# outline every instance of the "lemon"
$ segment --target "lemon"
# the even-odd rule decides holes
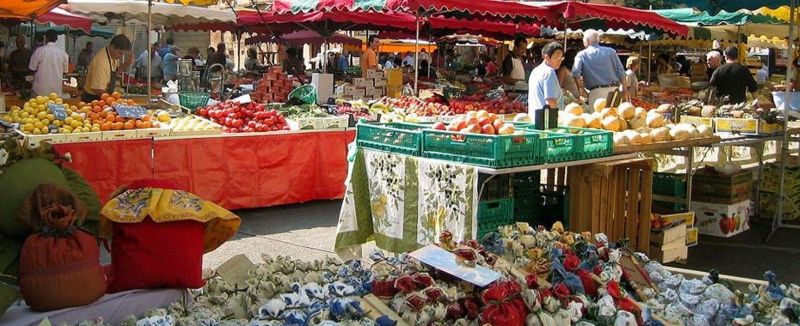
[[[169,114],[162,112],[163,113],[159,113],[157,117],[159,122],[167,122],[171,119],[170,118]]]
[[[24,118],[28,118],[30,115],[30,113],[28,112],[22,112],[20,115],[20,117],[24,119]]]
[[[41,129],[33,129],[32,134],[37,135],[39,135],[43,133],[39,130]]]
[[[71,125],[74,120],[72,117],[67,117],[67,118],[63,120],[65,124],[70,125]]]
[[[44,126],[41,121],[37,121],[33,123],[33,127],[37,129],[39,129],[43,127],[44,127]]]
[[[75,105],[73,105],[69,107],[72,111],[78,111],[78,107]],[[91,110],[91,107],[87,106],[83,108],[90,110]]]
[[[40,96],[37,96],[36,99],[36,103],[39,104],[44,104],[46,103],[48,99]]]
[[[82,123],[78,121],[72,121],[72,123],[70,125],[74,128],[78,128],[82,126]]]
[[[25,113],[29,113],[29,114],[33,112],[34,109],[31,107],[26,107],[22,110],[24,114]]]
[[[72,114],[74,112],[70,109],[66,109],[66,111],[65,109],[66,113],[68,116]]]
[[[53,114],[46,114],[46,118],[45,116],[46,119],[51,121],[55,120],[55,118]]]
[[[48,98],[52,100],[55,100],[60,97],[54,92],[53,92],[48,95]]]
[[[83,132],[87,132],[91,131],[91,127],[83,127],[82,130]]]
[[[47,113],[43,111],[39,112],[38,112],[36,116],[39,119],[45,119],[47,117]]]
[[[98,123],[94,123],[93,125],[92,123],[92,128],[100,128],[100,124]]]
[[[46,119],[42,119],[44,120],[41,120],[41,123],[45,126],[49,126],[51,122],[51,120]]]
[[[34,125],[29,123],[22,125],[22,130],[28,132],[28,131],[32,131],[34,129]]]
[[[56,98],[54,101],[58,104],[63,104],[63,99],[61,98]]]
[[[48,108],[45,104],[41,104],[36,107],[37,112],[47,112]]]
[[[13,122],[13,117],[11,115],[7,114],[5,115],[3,115],[1,119],[2,119],[2,121],[10,123]]]
[[[93,132],[95,132],[100,131],[100,127],[92,127],[91,130]]]

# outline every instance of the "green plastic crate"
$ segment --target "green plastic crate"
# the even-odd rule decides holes
[[[569,204],[568,187],[563,186],[542,185],[534,191],[520,192],[515,192],[514,197],[514,213],[515,221],[520,222],[527,222],[533,226],[542,225],[549,228],[555,221],[561,221],[567,228],[569,219]]]
[[[512,224],[514,221],[514,198],[506,198],[497,200],[483,201],[479,202],[477,218],[478,220],[478,227],[477,238],[480,239],[489,232],[496,231],[497,227]]]
[[[190,92],[179,92],[179,101],[180,105],[189,109],[193,112],[199,107],[205,106],[208,102],[210,97],[208,93],[200,92]]]
[[[613,133],[609,131],[594,129],[561,126],[555,129],[557,130],[570,133],[576,136],[578,141],[578,153],[579,159],[589,159],[609,156],[613,154],[613,148],[614,144],[613,139]]]
[[[513,190],[515,194],[519,193],[534,192],[538,191],[540,187],[541,183],[541,171],[534,171],[528,172],[514,173],[512,177],[512,182]]]
[[[545,131],[540,131],[539,146],[540,146],[539,151],[543,158],[543,163],[553,163],[576,160],[580,159],[579,152],[579,144],[578,137],[567,132],[563,132],[547,130]]]
[[[374,122],[359,122],[357,125],[357,145],[366,148],[407,155],[420,156],[422,151],[422,129],[429,128],[429,126],[418,124],[396,122],[387,124]]]
[[[653,194],[668,196],[682,197],[686,195],[686,190],[687,186],[686,182],[686,178],[684,174],[680,174],[660,172],[653,173]]]
[[[480,200],[490,200],[501,199],[510,197],[511,187],[511,177],[506,174],[493,176],[488,181],[484,183],[485,180],[491,176],[484,174],[479,174],[478,178],[479,184],[483,184]]]
[[[537,147],[539,140],[539,133],[523,131],[522,133],[511,135],[494,135],[472,134],[426,129],[423,133],[423,157],[434,158],[498,168],[531,165],[540,163]]]

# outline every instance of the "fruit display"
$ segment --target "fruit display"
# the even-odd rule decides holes
[[[369,121],[375,121],[377,114],[384,114],[383,109],[380,110],[380,112],[374,112],[370,110],[370,106],[365,104],[362,100],[352,101],[336,100],[336,111],[337,115],[350,115],[357,121],[363,118]]]
[[[171,119],[167,124],[170,127],[172,135],[190,135],[213,134],[220,134],[223,128],[218,124],[197,116],[191,115],[185,115],[181,117]]]
[[[490,113],[497,114],[501,114],[524,113],[528,112],[528,106],[517,99],[515,95],[507,95],[506,97],[497,99],[489,99],[484,95],[474,95],[470,96],[467,96],[456,99],[449,99],[450,114],[463,114],[470,111],[475,111],[484,110]]]
[[[285,102],[287,99],[289,94],[293,89],[293,84],[279,66],[273,66],[268,70],[258,82],[250,96],[254,101],[262,103],[281,102]]]
[[[582,106],[573,102],[565,107],[564,111],[559,113],[559,124],[571,127],[602,129],[615,132],[614,137],[614,146],[641,145],[662,142],[686,140],[713,136],[713,129],[709,126],[701,124],[696,126],[689,123],[672,124],[666,119],[664,108],[659,108],[648,111],[640,107],[636,107],[628,102],[624,102],[615,108],[607,108],[605,99],[599,99],[593,104],[595,113],[585,113]]]
[[[447,125],[443,122],[437,122],[432,125],[432,129],[458,132],[465,133],[493,135],[510,135],[515,133],[515,128],[513,124],[509,123],[505,123],[494,114],[481,109],[481,111],[469,111],[463,118],[459,117],[452,121]]]
[[[55,114],[49,106],[51,104],[63,105],[64,101],[55,94],[51,94],[47,97],[39,96],[30,100],[24,104],[23,108],[13,107],[11,112],[2,120],[13,123],[19,123],[19,129],[26,134],[38,135],[43,134],[62,134],[131,129],[159,128],[161,122],[169,122],[169,115],[154,117],[146,114],[137,119],[122,117],[116,112],[115,105],[134,105],[134,101],[124,99],[118,91],[111,94],[102,94],[100,100],[70,106],[64,105],[64,112],[66,116],[62,119],[58,119]]]
[[[451,113],[451,109],[448,105],[436,102],[428,102],[419,98],[410,96],[404,96],[399,99],[384,97],[376,102],[388,109],[398,109],[407,115],[423,116],[427,117],[434,116],[447,115]]]
[[[247,104],[242,104],[228,100],[224,102],[220,102],[216,104],[200,108],[196,111],[199,116],[210,119],[210,120],[223,126],[222,129],[223,133],[256,132],[261,132],[285,130],[289,130],[289,126],[281,113],[273,109],[269,109],[263,104],[257,104],[252,102]]]
[[[315,104],[301,104],[303,105],[282,106],[278,106],[276,110],[280,111],[285,118],[293,119],[312,118],[321,118],[330,117],[330,115],[322,108]]]

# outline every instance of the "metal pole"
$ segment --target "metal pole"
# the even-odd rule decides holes
[[[564,51],[568,50],[567,49],[568,33],[567,34],[568,23],[566,19],[564,22]]]
[[[648,61],[647,59],[648,64],[648,68],[647,77],[648,75],[647,81],[648,83],[651,82],[652,78],[651,74],[652,70],[652,42],[650,41],[648,41]]]
[[[415,49],[414,66],[415,64],[414,71],[415,74],[414,79],[414,94],[418,96],[418,74],[419,62],[418,58],[419,48],[419,41],[420,23],[419,16],[417,13],[416,18],[416,30]]]
[[[148,103],[151,99],[152,95],[152,78],[151,74],[152,66],[152,49],[150,48],[152,43],[151,39],[152,21],[152,0],[148,0],[148,18],[146,35],[147,37],[147,42],[146,46],[147,52],[147,87]]]
[[[789,85],[792,78],[797,72],[790,63],[791,62],[793,53],[795,21],[796,0],[790,1],[790,9],[789,36],[787,48],[788,55],[787,62],[786,87],[785,86],[783,115],[784,121],[784,131],[781,149],[780,166],[781,170],[780,175],[780,183],[778,203],[777,209],[773,218],[772,229],[770,233],[765,240],[767,243],[775,233],[782,225],[784,205],[784,193],[785,179],[786,161],[788,150],[788,142],[789,138],[787,128],[789,104],[790,102],[790,90]]]

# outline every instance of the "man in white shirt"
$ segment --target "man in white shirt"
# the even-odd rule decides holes
[[[33,91],[37,94],[43,96],[47,96],[52,93],[58,94],[59,98],[62,94],[62,82],[64,73],[68,70],[68,54],[56,46],[57,34],[54,30],[48,30],[45,35],[47,43],[43,46],[37,48],[32,55],[29,66],[30,70],[34,71]]]

